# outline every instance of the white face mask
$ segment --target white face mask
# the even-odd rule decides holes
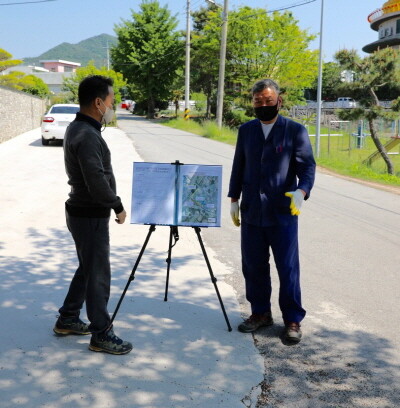
[[[102,115],[101,123],[106,124],[111,123],[114,118],[114,111],[113,109],[106,106],[102,100],[101,101],[102,103],[106,109],[104,113],[98,108],[99,111]]]

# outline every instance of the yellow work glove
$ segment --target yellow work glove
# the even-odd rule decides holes
[[[299,189],[295,190],[297,191],[287,192],[286,191],[285,196],[290,197],[291,201],[290,206],[291,214],[294,215],[298,216],[300,213],[300,209],[302,204],[304,200],[304,196],[302,191]]]
[[[237,201],[235,202],[231,202],[231,207],[230,212],[232,220],[234,225],[238,227],[240,226],[239,211],[239,202]]]

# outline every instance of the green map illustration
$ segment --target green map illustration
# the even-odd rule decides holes
[[[182,191],[181,222],[188,223],[215,223],[218,215],[218,176],[200,175],[184,175],[182,181]]]

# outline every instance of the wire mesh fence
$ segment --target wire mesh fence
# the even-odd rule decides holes
[[[353,163],[366,164],[367,159],[377,151],[375,144],[370,134],[368,120],[346,121],[340,120],[333,110],[323,110],[321,114],[320,146],[320,160],[341,161],[349,163]],[[400,114],[398,120],[388,120],[378,119],[374,122],[380,140],[387,148],[388,155],[394,166],[396,175],[400,177]],[[315,109],[294,109],[291,113],[294,119],[305,125],[308,130],[312,144],[314,147],[316,142],[315,129],[315,119],[316,121]],[[377,154],[372,161],[367,164],[370,168],[380,173],[386,173],[387,167],[380,154]]]

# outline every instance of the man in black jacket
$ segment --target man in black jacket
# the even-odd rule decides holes
[[[113,81],[109,78],[95,75],[87,77],[80,83],[78,93],[80,108],[75,120],[68,126],[64,139],[64,154],[65,166],[71,191],[66,202],[66,221],[75,243],[79,263],[63,305],[59,310],[60,315],[53,329],[55,333],[60,335],[77,334],[92,334],[89,349],[93,351],[101,351],[113,354],[125,354],[131,351],[132,345],[116,336],[110,326],[110,318],[107,308],[110,291],[111,272],[110,267],[109,221],[111,210],[115,211],[117,224],[124,224],[126,214],[120,198],[116,194],[116,184],[111,164],[111,156],[108,147],[101,134],[102,124],[106,124],[113,120],[114,116],[113,106],[114,102]],[[78,316],[85,301],[89,325],[85,324]]]

